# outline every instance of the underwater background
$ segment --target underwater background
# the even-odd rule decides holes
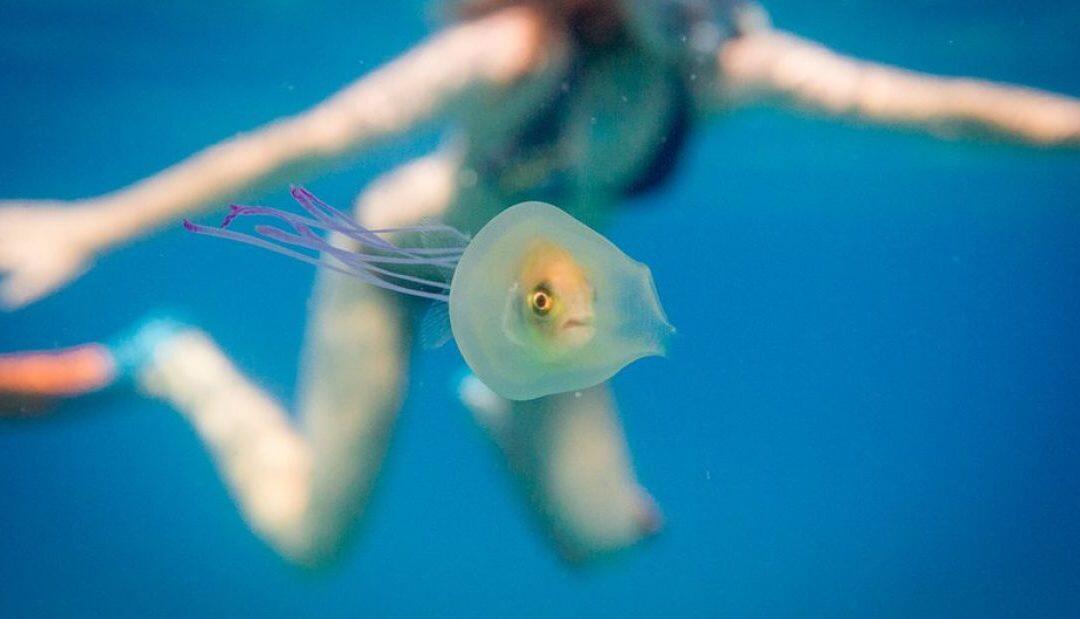
[[[650,265],[678,336],[669,358],[637,362],[614,379],[637,471],[664,511],[667,529],[654,540],[597,566],[574,570],[563,565],[535,530],[494,449],[454,397],[452,380],[464,365],[453,348],[419,352],[386,467],[364,525],[338,565],[306,572],[280,559],[245,527],[197,438],[177,412],[117,391],[73,403],[51,418],[0,423],[0,617],[73,616],[572,617],[767,617],[1079,616],[1080,595],[1080,154],[961,143],[756,109],[700,127],[673,182],[629,204],[605,233],[628,253]],[[2,0],[0,15],[0,197],[77,198],[118,188],[238,131],[305,108],[419,40],[433,24],[427,2],[291,1]],[[0,315],[0,351],[64,346],[109,337],[165,308],[201,325],[269,392],[291,402],[312,268],[237,245],[196,240],[177,225],[106,256],[77,283],[27,309]],[[944,74],[967,74],[1080,95],[1080,5],[1069,1],[773,0],[765,4],[775,24],[856,56]],[[345,206],[376,175],[435,146],[439,134],[430,130],[389,144],[306,185],[330,203]],[[284,185],[260,202],[290,209]]]

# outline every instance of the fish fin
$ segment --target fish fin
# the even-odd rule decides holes
[[[428,350],[440,348],[453,338],[450,320],[448,303],[440,302],[433,302],[422,315],[420,326],[420,340],[422,348]]]
[[[421,219],[418,226],[419,230],[419,247],[427,249],[464,249],[468,244],[471,237],[442,223],[438,218],[426,217]]]

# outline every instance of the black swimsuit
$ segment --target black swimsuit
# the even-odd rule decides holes
[[[736,23],[739,11],[751,4],[743,0],[673,0],[661,11],[667,30],[663,38],[673,40],[676,51],[669,60],[658,56],[623,32],[601,48],[577,37],[572,38],[569,59],[561,77],[521,124],[509,131],[471,163],[480,178],[493,179],[501,192],[508,196],[523,199],[539,199],[559,203],[584,179],[613,195],[634,196],[656,189],[670,179],[683,153],[695,116],[694,95],[690,84],[699,76],[715,75],[716,47],[739,33]],[[611,172],[582,154],[590,149],[580,141],[605,140],[627,173]],[[693,49],[695,29],[702,25],[712,29],[712,49]],[[598,117],[607,120],[606,131],[592,131],[588,124],[596,124]],[[654,114],[655,106],[640,99],[651,96],[659,98],[663,104]],[[610,84],[616,79],[628,79],[629,84]],[[643,131],[653,136],[642,142]],[[637,72],[632,65],[648,70]],[[615,100],[613,91],[622,95]]]

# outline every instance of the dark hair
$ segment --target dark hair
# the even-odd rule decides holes
[[[533,8],[545,16],[556,27],[568,31],[575,40],[591,46],[602,46],[615,40],[623,31],[625,23],[624,12],[619,0],[446,0],[444,14],[451,19],[474,19],[504,8],[519,6]]]

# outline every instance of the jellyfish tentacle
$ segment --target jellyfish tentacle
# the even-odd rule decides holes
[[[468,236],[455,228],[442,224],[433,224],[400,228],[368,229],[360,225],[340,211],[322,201],[301,186],[292,186],[291,196],[308,212],[325,225],[321,227],[339,232],[356,240],[389,251],[405,255],[415,255],[427,253],[420,248],[411,248],[401,247],[379,236],[379,234],[386,234],[408,232],[429,232],[436,231],[449,233],[457,237],[459,241],[467,244]]]
[[[356,273],[352,271],[287,248],[282,247],[251,235],[193,223],[189,220],[184,220],[183,224],[186,230],[192,233],[235,241],[264,249],[317,266],[322,266],[347,275],[356,276],[366,279],[362,273]]]
[[[306,236],[294,235],[269,226],[256,226],[255,231],[270,239],[323,252],[352,268],[427,286],[449,290],[450,286],[446,283],[396,272],[379,267],[371,263],[379,261],[379,257],[372,257],[357,253],[351,252],[335,247],[308,230]],[[416,260],[387,258],[395,264],[416,265],[430,263]]]
[[[302,226],[308,229],[315,228],[340,232],[360,242],[367,242],[369,238],[366,233],[388,233],[442,231],[442,229],[457,230],[448,226],[413,226],[401,228],[390,228],[375,230],[365,230],[365,234],[362,238],[335,227],[328,227],[322,222],[277,209],[267,207],[232,204],[229,212],[220,225],[221,229],[230,227],[236,219],[249,216],[264,216],[274,218],[287,223],[296,231]],[[456,262],[456,257],[465,251],[463,247],[427,248],[403,248],[395,245],[397,254],[406,251],[410,254],[417,254],[425,256],[445,256],[444,260],[449,266]],[[415,258],[393,259],[387,255],[379,259],[388,263],[399,260],[404,264]]]
[[[231,240],[258,247],[316,266],[324,268],[353,277],[372,285],[404,294],[437,301],[449,302],[449,295],[441,293],[415,289],[388,282],[362,268],[355,268],[350,265],[340,266],[270,242],[251,235],[192,223],[188,220],[184,220],[184,226],[188,231],[198,234]]]
[[[321,222],[284,211],[268,207],[247,205],[231,204],[229,213],[223,220],[219,228],[229,228],[237,218],[248,216],[265,216],[275,218],[286,222],[293,226],[300,225],[325,229]]]
[[[462,242],[468,244],[470,237],[452,226],[437,223],[391,228],[369,229],[362,226],[342,212],[334,207],[327,204],[310,192],[302,187],[294,185],[291,190],[291,195],[303,207],[321,220],[319,209],[323,209],[331,215],[326,219],[342,225],[331,225],[336,230],[342,227],[366,234],[376,234],[418,231],[438,231],[450,233],[456,237]],[[377,237],[379,241],[398,249],[397,247],[385,240]]]
[[[290,194],[301,207],[323,224],[323,228],[338,231],[376,246],[388,248],[393,247],[392,243],[361,227],[357,223],[320,200],[305,189],[299,186],[293,185],[290,189]]]
[[[317,250],[330,252],[336,255],[347,256],[349,260],[356,259],[365,263],[448,267],[452,270],[458,260],[454,257],[444,257],[422,258],[364,254],[358,251],[350,251],[337,247],[326,241],[306,227],[295,228],[297,235],[274,227],[265,225],[255,225],[254,230],[258,233],[278,241]]]
[[[240,242],[273,251],[291,258],[353,276],[367,283],[412,296],[448,302],[450,286],[449,281],[412,275],[387,268],[383,265],[430,267],[448,270],[452,274],[464,249],[458,247],[436,248],[418,248],[402,247],[378,235],[406,231],[433,232],[451,232],[457,243],[469,237],[449,226],[436,224],[374,230],[365,228],[299,186],[292,186],[290,193],[311,218],[268,207],[232,204],[219,229],[198,225],[185,220],[184,225],[191,232]],[[264,224],[254,226],[255,235],[237,232],[228,228],[240,217],[265,216],[285,223],[292,231]],[[337,247],[316,233],[316,229],[340,233],[360,243],[360,248],[352,251]],[[324,258],[318,258],[284,246],[291,246],[320,252]]]

